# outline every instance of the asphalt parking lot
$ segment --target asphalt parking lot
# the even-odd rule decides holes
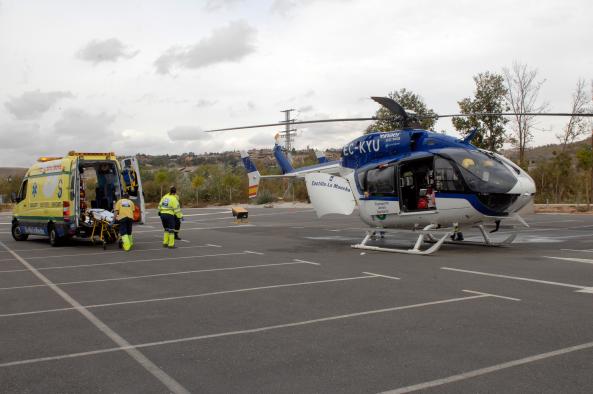
[[[356,250],[348,246],[363,239],[363,226],[356,216],[318,219],[309,208],[252,208],[248,225],[235,225],[227,208],[187,209],[177,250],[163,249],[161,223],[152,210],[147,225],[133,227],[137,246],[128,254],[111,245],[106,251],[83,240],[53,249],[43,237],[17,243],[10,237],[10,214],[0,213],[0,392],[5,393],[80,393],[84,392],[151,393],[175,392],[242,393],[400,393],[416,391],[442,393],[591,393],[593,389],[593,215],[533,215],[525,217],[532,227],[522,230],[512,247],[492,248],[468,245],[445,245],[433,256],[417,256]],[[404,232],[391,234],[374,244],[410,247],[416,236]],[[467,230],[468,241],[479,233]]]

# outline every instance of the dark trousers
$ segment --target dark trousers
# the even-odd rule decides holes
[[[132,230],[133,220],[130,218],[125,217],[127,218],[123,218],[118,221],[119,227],[119,232],[121,236],[126,235],[130,235],[132,234]]]
[[[176,223],[175,222],[175,216],[170,214],[162,214],[160,215],[163,227],[164,228],[166,232],[170,232],[172,233],[174,232]]]
[[[178,233],[180,229],[181,223],[181,219],[177,217],[175,217],[175,232]]]

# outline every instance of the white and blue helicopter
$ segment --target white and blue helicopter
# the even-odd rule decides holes
[[[525,171],[508,159],[498,154],[471,145],[475,130],[462,140],[416,127],[421,117],[407,111],[391,98],[371,97],[377,102],[387,108],[403,126],[400,130],[370,133],[355,139],[343,147],[340,160],[328,161],[318,155],[319,164],[294,169],[281,147],[277,137],[273,152],[283,174],[262,176],[245,151],[240,154],[249,178],[249,197],[255,197],[261,180],[267,178],[304,178],[311,202],[318,217],[330,214],[351,215],[357,205],[361,220],[369,226],[363,240],[352,248],[423,255],[434,254],[444,243],[477,244],[491,246],[509,245],[518,234],[514,231],[503,240],[495,241],[484,227],[488,224],[494,224],[494,232],[499,229],[501,221],[511,219],[528,226],[518,212],[532,202],[536,191],[535,182]],[[419,236],[412,248],[406,249],[368,245],[370,241],[382,236],[391,229],[415,231]],[[478,227],[484,242],[463,241],[462,227]],[[291,122],[297,124],[343,121],[378,120],[373,117]],[[285,125],[285,123],[270,124],[211,130],[218,131]],[[538,114],[521,115],[540,115],[571,116],[576,114]],[[436,117],[467,116],[463,115],[429,115]],[[516,115],[510,113],[479,115]],[[423,249],[425,243],[432,244]]]

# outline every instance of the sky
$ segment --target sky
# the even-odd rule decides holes
[[[272,147],[275,128],[205,134],[202,130],[281,121],[284,109],[293,108],[297,120],[373,116],[378,107],[370,98],[404,88],[421,95],[428,107],[441,114],[459,112],[457,101],[474,94],[473,76],[485,71],[498,72],[518,61],[537,71],[543,83],[539,96],[552,112],[568,112],[578,78],[584,78],[590,88],[593,77],[593,2],[586,0],[490,1],[308,0],[64,1],[0,0],[0,166],[29,166],[38,156],[63,155],[70,151],[115,151],[118,155],[139,153],[158,154],[200,153]],[[360,134],[369,123],[352,122],[299,127],[295,148],[339,148]],[[567,119],[541,118],[532,146],[554,143]],[[439,120],[435,128],[457,136],[449,120]]]

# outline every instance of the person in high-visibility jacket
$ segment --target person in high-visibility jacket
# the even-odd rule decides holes
[[[129,199],[128,193],[124,193],[121,198],[116,202],[114,210],[115,212],[117,222],[119,225],[119,230],[123,249],[128,252],[133,245],[132,231],[132,227],[134,219],[135,204]]]
[[[161,219],[164,229],[163,247],[174,248],[175,238],[175,218],[179,218],[181,220],[183,216],[182,214],[180,205],[176,195],[176,188],[172,186],[169,193],[162,197],[158,206],[158,213]]]

